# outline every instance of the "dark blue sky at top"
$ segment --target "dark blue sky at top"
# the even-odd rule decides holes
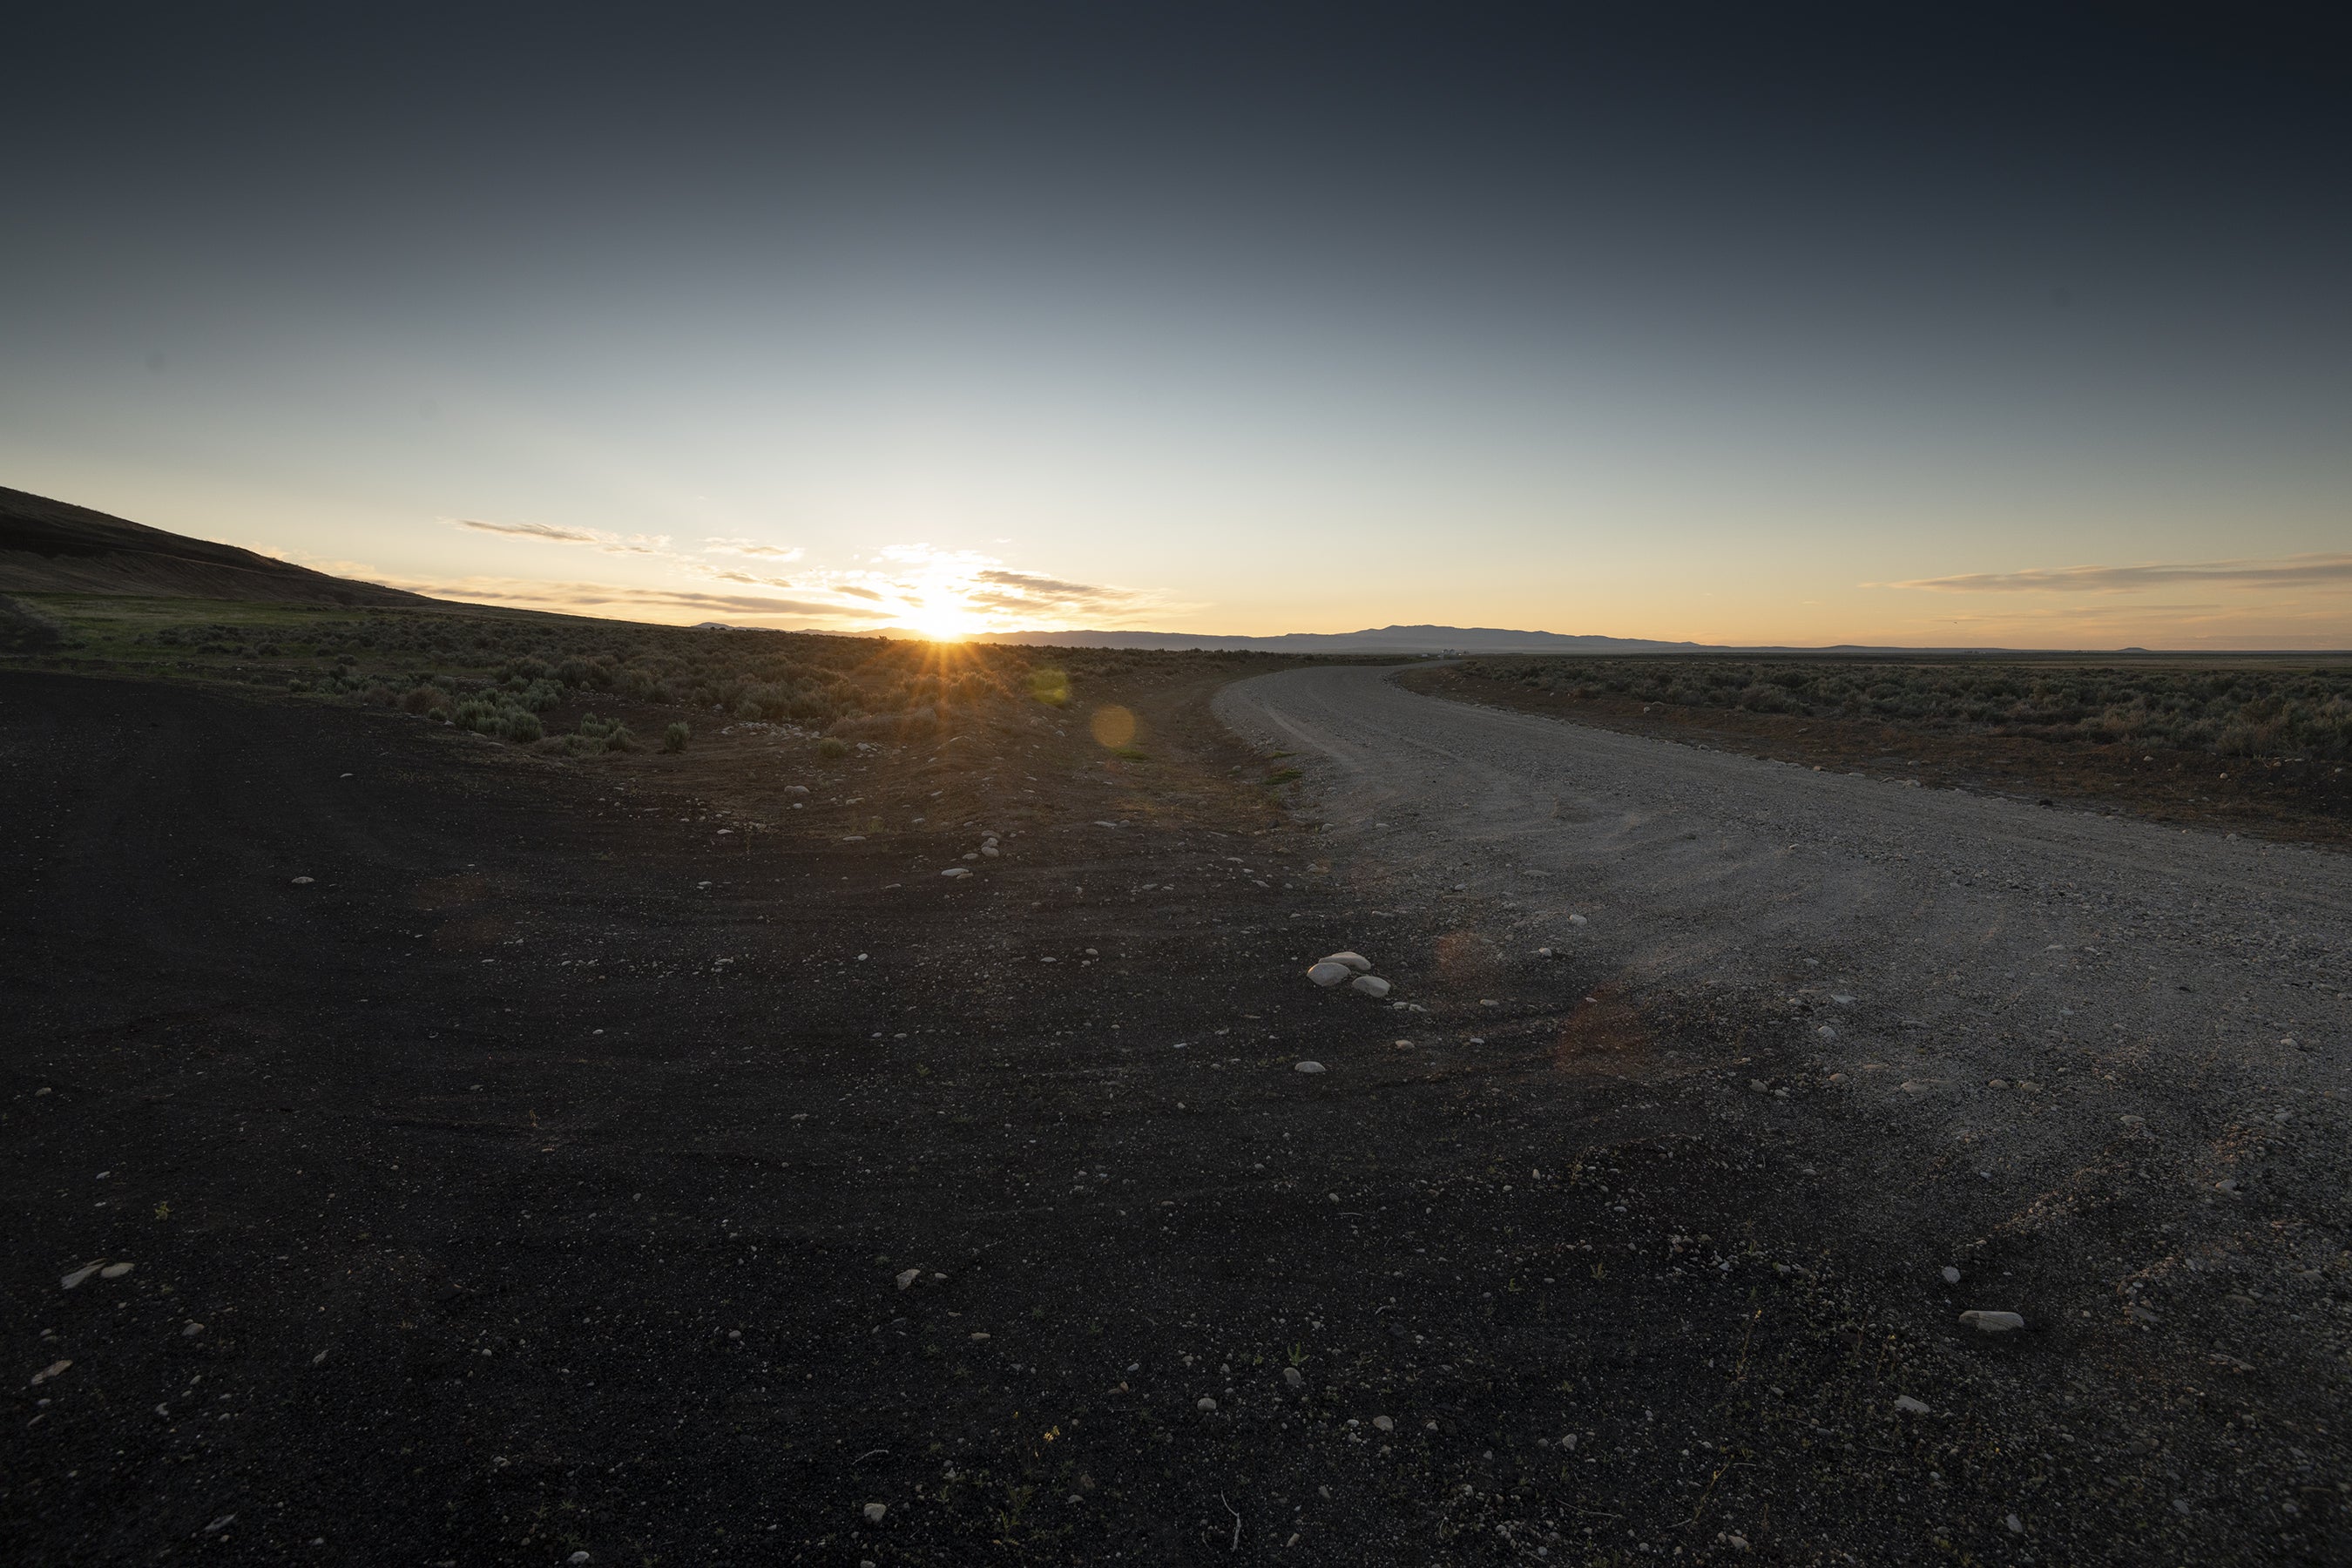
[[[992,378],[1052,377],[1180,430],[1211,403],[1313,425],[1319,374],[1371,432],[1425,429],[1433,453],[1546,434],[1448,427],[1462,396],[1543,401],[1566,363],[1661,407],[1812,407],[1809,455],[1840,418],[1928,449],[1941,423],[2053,474],[2053,498],[2095,491],[2101,464],[2208,453],[2214,472],[2285,475],[2279,547],[2311,545],[2312,512],[2343,499],[2352,337],[2352,80],[2345,33],[2248,11],[2179,22],[2127,7],[867,5],[63,7],[16,21],[0,121],[10,238],[0,257],[0,411],[56,393],[47,439],[88,467],[121,366],[233,359],[215,417],[263,383],[323,387],[383,344],[593,428],[598,385],[626,367],[677,398],[775,379],[803,403],[881,364],[931,382],[949,408]],[[1428,408],[1367,392],[1402,365],[1426,371]],[[1249,468],[1223,433],[1167,459]],[[1688,416],[1736,447],[1738,417]],[[1643,447],[1633,428],[1592,441]]]

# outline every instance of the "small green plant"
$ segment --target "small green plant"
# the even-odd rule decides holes
[[[683,752],[687,748],[691,736],[690,727],[682,721],[673,721],[665,729],[662,748],[665,752]]]
[[[850,749],[847,743],[836,737],[828,737],[819,742],[815,752],[820,759],[826,761],[836,761],[846,755]]]

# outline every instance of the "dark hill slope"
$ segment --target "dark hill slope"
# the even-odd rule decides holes
[[[189,538],[23,491],[0,487],[0,593],[73,593],[350,605],[426,605],[439,602],[396,589],[326,574],[236,547]]]

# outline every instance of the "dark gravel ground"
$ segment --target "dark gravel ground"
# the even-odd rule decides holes
[[[1318,852],[1179,673],[1099,695],[1141,714],[1140,755],[1106,755],[1069,716],[1013,717],[957,741],[891,742],[826,772],[795,742],[748,729],[680,756],[550,763],[399,717],[59,676],[0,675],[0,982],[7,1016],[0,1182],[9,1218],[0,1326],[16,1365],[0,1468],[0,1547],[11,1562],[660,1563],[2114,1563],[2341,1560],[2337,1489],[2303,1427],[2279,1433],[2259,1374],[2215,1365],[2207,1387],[2132,1377],[2133,1340],[2099,1327],[1996,1342],[1952,1329],[1933,1258],[1853,1247],[1867,1186],[1817,1178],[1840,1134],[1826,1103],[1727,1124],[1719,1097],[1790,1076],[1766,998],[1647,996],[1606,972],[1501,950],[1433,907],[1384,908],[1378,877]],[[1339,947],[1440,956],[1393,973],[1403,1009],[1303,984],[1302,963]],[[2030,1279],[2066,1265],[2028,1237],[1971,1261]],[[2300,1516],[2254,1502],[2301,1454],[2313,1479]]]

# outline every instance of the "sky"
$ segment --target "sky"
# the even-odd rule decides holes
[[[15,23],[0,121],[0,483],[349,574],[484,602],[650,620],[921,632],[1111,627],[1261,635],[1422,623],[1778,645],[2347,647],[2352,631],[2352,30],[2237,6],[2182,23],[2145,7],[1328,5],[859,4],[56,6]]]

